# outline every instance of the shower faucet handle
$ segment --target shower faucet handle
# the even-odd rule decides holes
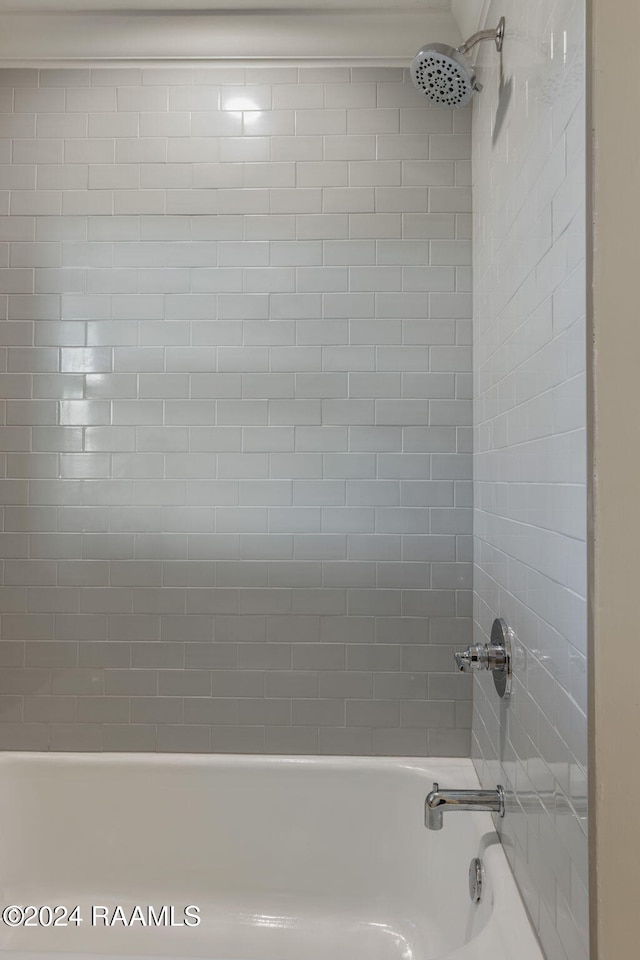
[[[458,669],[462,672],[468,672],[474,670],[504,670],[507,660],[507,655],[504,647],[491,644],[476,644],[469,646],[464,652],[456,652],[454,656]]]
[[[468,647],[464,652],[455,652],[454,656],[458,669],[462,672],[469,672],[472,670],[484,669],[483,656],[484,646],[477,644]]]
[[[490,642],[485,644],[472,644],[465,651],[453,653],[458,670],[465,672],[486,670],[492,672],[496,689],[500,697],[508,698],[511,691],[511,642],[512,632],[502,618],[497,618],[492,625]]]

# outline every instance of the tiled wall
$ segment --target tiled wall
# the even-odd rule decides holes
[[[518,0],[491,4],[487,27],[504,14],[508,23],[501,68],[494,48],[483,49],[480,62],[484,91],[476,100],[474,119],[474,432],[475,532],[474,611],[476,639],[486,639],[493,617],[503,616],[516,634],[515,689],[508,707],[497,699],[490,676],[475,682],[473,754],[484,785],[505,783],[513,802],[501,827],[505,848],[549,960],[584,960],[587,956],[586,670],[585,335],[585,159],[584,0],[546,0],[533,4]]]
[[[467,755],[469,746],[470,679],[452,673],[452,645],[469,640],[471,617],[470,113],[431,109],[397,68],[175,69],[4,71],[0,75],[0,296],[2,349],[2,534],[0,748],[235,751]]]

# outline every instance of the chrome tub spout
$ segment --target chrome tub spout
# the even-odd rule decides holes
[[[494,790],[441,790],[438,783],[434,782],[432,790],[425,799],[425,826],[431,830],[441,830],[443,825],[443,814],[446,810],[471,811],[486,811],[495,813],[502,817],[505,811],[504,790],[500,784]]]

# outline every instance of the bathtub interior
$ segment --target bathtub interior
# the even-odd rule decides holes
[[[3,903],[80,906],[82,918],[89,918],[91,905],[124,906],[127,912],[137,905],[175,905],[178,920],[185,905],[199,905],[202,922],[198,927],[84,926],[3,930],[0,949],[24,953],[84,953],[228,958],[232,960],[328,960],[431,960],[463,947],[485,929],[494,905],[490,880],[479,905],[470,904],[467,887],[469,859],[496,840],[491,819],[486,813],[446,818],[442,832],[426,831],[423,821],[424,798],[435,776],[427,761],[385,761],[300,758],[57,755],[11,754],[1,758],[4,787],[0,801],[2,822],[13,826],[1,839]],[[469,761],[438,761],[437,773],[452,785],[473,786],[477,782]]]

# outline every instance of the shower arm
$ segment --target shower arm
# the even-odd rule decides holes
[[[459,53],[465,54],[480,42],[487,40],[493,40],[496,45],[497,51],[501,52],[504,40],[505,24],[505,18],[502,16],[496,29],[490,29],[477,32],[460,46],[457,49]]]

